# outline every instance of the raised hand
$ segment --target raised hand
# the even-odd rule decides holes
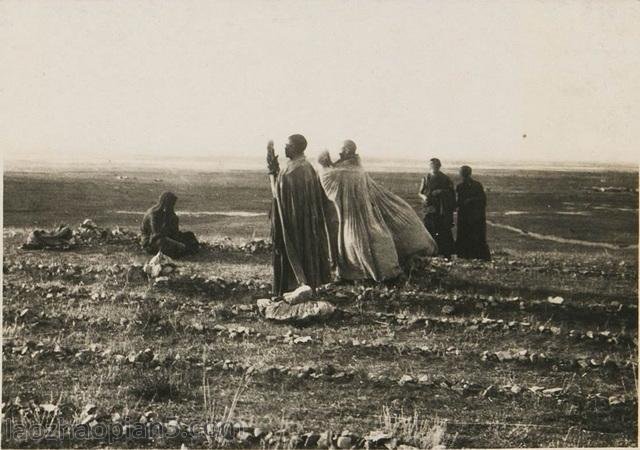
[[[273,140],[269,140],[267,147],[267,167],[270,175],[278,175],[280,169],[278,159],[278,155],[275,154],[274,145]]]
[[[326,168],[326,167],[330,167],[332,164],[331,157],[328,151],[324,150],[319,156],[318,161],[320,165]]]

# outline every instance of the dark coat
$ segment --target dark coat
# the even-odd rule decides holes
[[[331,281],[331,270],[329,240],[324,208],[327,201],[317,173],[313,167],[305,158],[301,157],[290,161],[285,169],[278,174],[276,185],[276,193],[272,214],[272,236],[274,248],[273,260],[274,270],[273,293],[278,296],[303,284],[315,288]]]
[[[459,257],[465,258],[491,260],[490,252],[486,238],[486,195],[483,187],[481,183],[470,178],[457,185],[457,197],[458,213],[457,228],[456,251]]]
[[[434,175],[429,174],[424,178],[421,193],[426,196],[425,207],[424,225],[436,241],[438,248],[438,254],[448,257],[455,251],[455,245],[453,239],[452,228],[454,223],[453,216],[455,208],[455,193],[453,184],[448,176],[441,172]]]
[[[199,244],[194,234],[190,232],[181,232],[179,229],[179,220],[173,208],[176,199],[174,194],[170,192],[166,192],[161,195],[159,202],[145,213],[141,227],[141,243],[143,248],[149,253],[154,253],[161,251],[171,257],[177,257],[195,252],[199,249]]]
[[[167,211],[160,205],[156,205],[148,210],[145,214],[143,219],[141,228],[142,236],[142,246],[145,247],[155,243],[162,237],[176,238],[179,233],[179,220],[174,211]]]
[[[455,208],[455,195],[453,183],[449,177],[441,172],[434,175],[428,173],[424,180],[423,187],[421,193],[427,197],[424,205],[426,215],[439,216],[440,222],[451,227],[453,226],[453,215]]]

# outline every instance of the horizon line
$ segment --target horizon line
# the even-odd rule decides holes
[[[467,159],[459,157],[449,158],[438,156],[443,162],[456,163],[463,162],[483,165],[492,164],[504,165],[509,164],[524,165],[528,164],[543,165],[589,165],[624,166],[640,168],[640,162],[627,160],[614,161],[598,160],[567,160],[533,159],[529,158],[519,159],[493,159],[487,158],[483,159],[471,158]],[[114,156],[103,155],[71,156],[46,159],[53,165],[67,164],[80,165],[84,163],[91,165],[91,160],[108,161],[123,163],[133,163],[137,161],[158,161],[159,156],[148,153],[138,153],[134,154]],[[163,155],[160,159],[172,161],[181,161],[209,159],[217,164],[220,160],[245,161],[249,160],[253,162],[261,161],[265,158],[253,154],[238,156],[238,154],[226,154],[210,155],[199,153],[187,158]],[[373,155],[366,157],[365,161],[382,162],[421,162],[428,165],[429,157],[421,158],[408,156],[386,157]],[[9,155],[3,154],[3,162],[20,163],[42,163],[42,155]],[[311,155],[315,154],[312,150]]]

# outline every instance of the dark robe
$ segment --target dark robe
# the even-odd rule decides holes
[[[331,281],[331,270],[329,240],[324,208],[328,201],[325,195],[317,173],[310,163],[303,156],[290,160],[286,168],[278,174],[272,213],[273,267],[274,271],[273,294],[279,296],[285,292],[292,291],[302,284],[306,284],[314,289],[321,285]]]
[[[199,249],[199,244],[195,236],[192,232],[181,232],[179,229],[179,220],[174,211],[166,211],[160,204],[146,211],[141,227],[142,235],[141,243],[143,248],[150,254],[154,254],[160,251],[168,256],[175,258],[188,254],[194,253]]]
[[[434,175],[429,174],[424,178],[423,187],[421,193],[426,196],[424,223],[429,232],[435,240],[438,246],[438,254],[449,257],[454,253],[455,247],[452,231],[453,223],[453,215],[455,207],[455,194],[453,184],[448,176],[441,172]]]
[[[457,237],[456,247],[458,256],[462,258],[489,260],[491,259],[490,251],[486,239],[486,196],[482,184],[470,178],[457,186],[458,204]]]

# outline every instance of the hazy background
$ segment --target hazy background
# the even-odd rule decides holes
[[[326,148],[335,152],[344,138],[353,138],[365,157],[425,160],[434,155],[449,161],[549,161],[638,163],[640,135],[640,50],[640,1],[428,1],[263,2],[9,1],[0,2],[0,143],[6,168],[19,159],[43,159],[51,165],[67,162],[142,161],[159,164],[217,161],[230,157],[241,164],[262,164],[267,139],[274,138],[279,151],[288,134],[299,132],[308,137],[311,154]]]

